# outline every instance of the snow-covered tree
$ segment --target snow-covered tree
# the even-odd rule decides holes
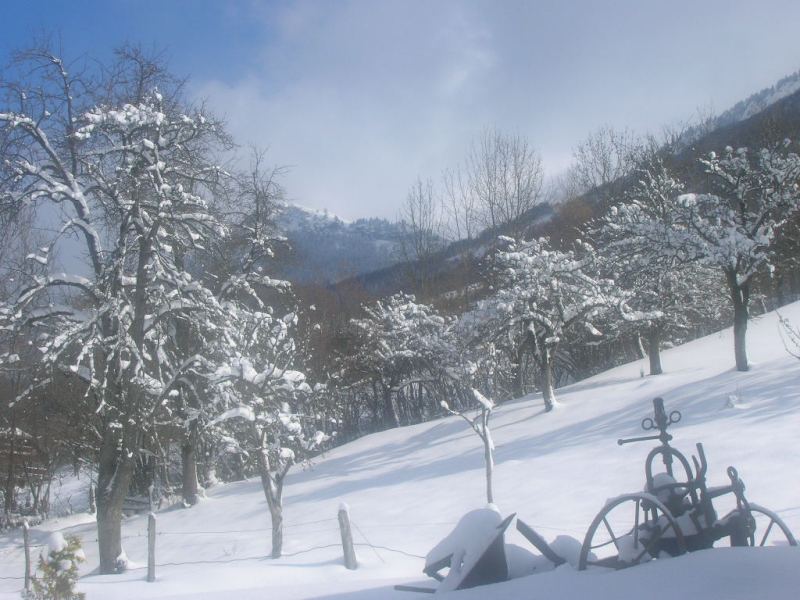
[[[220,347],[215,359],[227,365],[229,356],[225,349],[233,341],[228,328],[238,320],[230,311],[268,310],[270,302],[277,300],[289,289],[289,283],[264,276],[275,262],[273,248],[284,241],[274,222],[278,202],[283,198],[283,189],[279,182],[281,168],[265,169],[265,153],[253,149],[249,168],[246,172],[231,175],[223,194],[215,195],[212,209],[215,217],[226,224],[226,235],[210,244],[202,252],[186,257],[181,255],[181,265],[212,290],[220,302],[225,301],[221,323],[199,322],[193,319],[178,319],[174,325],[175,350],[184,360],[203,351],[208,355],[210,347]],[[182,424],[181,453],[183,499],[186,506],[198,502],[198,450],[203,443],[212,447],[230,447],[223,438],[221,445],[217,433],[227,439],[226,434],[208,424],[228,407],[219,408],[216,388],[208,383],[209,371],[201,369],[182,378],[182,385],[171,394],[169,408]],[[244,290],[244,296],[253,295],[255,300],[233,306],[230,290]],[[236,293],[232,299],[238,299],[242,293]]]
[[[752,153],[745,148],[726,148],[721,157],[713,153],[701,161],[711,180],[715,194],[681,196],[680,203],[686,214],[686,226],[692,234],[692,249],[703,262],[721,268],[726,280],[733,307],[735,355],[737,370],[747,371],[746,337],[752,279],[758,273],[772,268],[773,245],[777,229],[800,209],[800,156],[790,150],[790,143],[787,139],[781,146]]]
[[[384,426],[391,427],[401,425],[397,402],[397,394],[415,384],[420,384],[428,390],[459,380],[461,374],[458,353],[448,320],[441,316],[430,306],[417,302],[413,296],[399,293],[365,308],[366,317],[350,321],[355,337],[356,351],[344,360],[343,369],[346,380],[352,384],[365,383],[377,387],[384,418]]]
[[[112,573],[122,552],[120,525],[123,504],[143,439],[170,418],[163,401],[211,359],[203,354],[184,358],[174,347],[174,323],[185,318],[221,322],[224,314],[214,294],[184,270],[178,257],[202,248],[225,231],[209,209],[206,198],[222,173],[210,157],[227,142],[219,123],[149,86],[163,73],[156,64],[122,55],[120,68],[109,69],[109,80],[96,85],[108,92],[101,103],[90,95],[85,81],[72,73],[58,56],[44,51],[29,55],[39,80],[10,86],[0,113],[0,138],[2,142],[2,211],[12,213],[30,205],[46,213],[52,235],[46,246],[30,257],[30,263],[44,267],[44,274],[25,273],[26,286],[2,308],[3,327],[7,333],[33,329],[40,354],[40,371],[32,386],[20,392],[17,402],[31,398],[58,373],[70,373],[84,382],[87,398],[94,403],[93,423],[99,443],[97,496],[100,572]],[[64,273],[50,257],[59,245],[69,249],[74,258]],[[118,74],[132,70],[137,79],[115,78]]]
[[[589,235],[600,252],[605,268],[619,285],[630,293],[627,303],[632,309],[653,314],[651,318],[631,323],[624,321],[620,323],[641,332],[646,339],[651,375],[662,374],[660,346],[667,337],[679,334],[703,319],[719,314],[720,283],[716,270],[697,262],[689,261],[675,254],[661,252],[659,240],[674,231],[672,204],[674,199],[685,191],[682,183],[672,176],[658,157],[651,156],[640,165],[635,182],[621,203],[611,207],[608,213],[589,228]]]
[[[770,270],[776,231],[786,220],[800,209],[800,190],[797,185],[800,174],[800,157],[789,149],[788,141],[781,146],[752,153],[746,149],[726,148],[721,157],[714,152],[700,161],[705,170],[714,193],[684,194],[675,186],[661,197],[656,210],[650,210],[638,202],[620,207],[618,217],[624,221],[640,247],[649,246],[652,255],[658,255],[660,261],[695,262],[721,270],[726,282],[734,316],[734,340],[736,365],[739,370],[747,370],[746,337],[752,280],[758,273]]]
[[[273,246],[281,240],[272,221],[275,200],[282,193],[275,180],[276,171],[262,172],[262,155],[256,154],[250,171],[242,180],[229,215],[230,243],[224,247],[225,261],[218,261],[213,267],[218,284],[217,297],[226,318],[218,328],[213,361],[217,369],[207,378],[212,388],[213,401],[206,405],[202,419],[206,431],[214,431],[223,443],[254,455],[272,522],[272,558],[281,556],[283,541],[283,488],[285,479],[292,466],[308,458],[328,437],[316,428],[315,400],[323,390],[321,385],[311,386],[298,368],[301,358],[296,336],[298,318],[290,283],[268,275],[273,257]],[[242,435],[230,434],[230,424]]]
[[[483,330],[497,339],[506,338],[513,340],[513,347],[517,349],[518,369],[524,354],[530,353],[538,363],[541,375],[540,386],[547,411],[554,407],[553,363],[557,348],[577,328],[585,329],[598,338],[603,334],[593,326],[593,320],[604,311],[616,309],[626,318],[632,319],[642,317],[631,312],[625,304],[625,296],[613,281],[599,277],[597,273],[597,256],[590,244],[578,243],[578,250],[554,250],[546,239],[523,241],[506,238],[507,248],[497,254],[498,288],[494,295],[482,301],[474,317],[483,323]]]
[[[272,530],[272,558],[281,557],[283,541],[283,492],[285,477],[293,466],[305,459],[328,438],[315,428],[314,401],[316,390],[309,385],[304,374],[291,368],[296,356],[296,348],[292,333],[296,320],[295,314],[276,315],[270,306],[263,304],[245,278],[230,282],[223,295],[223,305],[229,310],[230,320],[225,334],[229,341],[225,348],[226,354],[211,379],[215,389],[218,415],[209,421],[208,427],[215,427],[224,433],[227,421],[245,421],[243,441],[228,437],[223,440],[254,454],[257,469],[271,516]],[[245,308],[243,304],[245,296],[259,306]]]
[[[492,313],[487,311],[485,302],[458,316],[453,328],[462,354],[462,361],[471,373],[472,382],[487,395],[498,401],[520,396],[524,394],[526,367],[525,351],[518,347],[518,338],[509,330],[510,335],[496,335],[495,324],[490,317]]]

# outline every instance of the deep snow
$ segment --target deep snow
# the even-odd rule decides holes
[[[285,557],[275,561],[264,558],[269,552],[268,510],[258,480],[221,485],[208,491],[208,497],[192,509],[173,508],[158,514],[157,582],[145,583],[146,545],[146,517],[129,518],[124,522],[124,547],[135,568],[119,576],[91,576],[97,562],[94,525],[86,514],[49,521],[32,531],[35,543],[44,543],[50,530],[82,536],[87,558],[79,588],[89,599],[146,598],[304,598],[369,599],[426,597],[390,589],[396,583],[432,586],[421,574],[425,556],[467,511],[485,506],[482,445],[463,420],[453,417],[367,436],[330,452],[307,470],[298,469],[289,476],[286,489]],[[732,335],[729,329],[663,353],[664,376],[640,378],[641,362],[625,365],[557,391],[559,402],[555,411],[545,415],[539,394],[497,407],[492,422],[496,448],[495,502],[504,516],[514,511],[548,540],[562,534],[580,539],[607,498],[643,489],[643,460],[652,443],[617,446],[617,438],[641,435],[640,420],[652,412],[651,398],[663,395],[668,410],[681,410],[684,419],[672,428],[674,445],[689,455],[701,440],[709,460],[709,485],[727,484],[726,466],[735,465],[746,484],[748,498],[778,512],[795,532],[800,534],[800,485],[796,482],[800,459],[800,361],[788,355],[783,346],[775,314],[768,314],[752,322],[747,336],[753,369],[745,374],[734,371]],[[570,566],[486,588],[452,593],[453,598],[692,598],[795,598],[800,587],[800,551],[796,548],[740,549],[725,548],[659,561],[622,572],[578,573]],[[343,569],[336,514],[342,501],[349,505],[360,563],[357,572]],[[0,536],[0,578],[23,575],[19,531]],[[0,579],[0,598],[17,598],[22,581]],[[800,322],[800,302],[780,310],[796,324]],[[506,541],[530,548],[512,527]]]

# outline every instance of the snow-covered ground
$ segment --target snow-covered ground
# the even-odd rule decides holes
[[[145,583],[146,545],[146,517],[128,518],[124,524],[124,546],[134,568],[119,576],[92,576],[97,560],[94,525],[86,514],[49,521],[32,531],[35,543],[43,543],[52,529],[81,536],[88,558],[79,587],[90,598],[194,598],[207,599],[316,598],[369,600],[424,597],[391,589],[395,583],[433,585],[421,575],[424,555],[449,532],[462,514],[484,505],[483,455],[480,441],[462,420],[454,417],[371,435],[329,452],[309,469],[292,472],[286,486],[285,558],[269,561],[269,516],[258,480],[216,486],[196,508],[165,510],[158,515],[157,582]],[[642,435],[638,423],[652,412],[651,398],[663,395],[668,410],[681,410],[684,419],[673,427],[674,445],[689,455],[702,440],[709,461],[709,485],[727,484],[726,466],[735,465],[746,484],[748,498],[776,511],[796,533],[800,533],[800,361],[786,354],[775,315],[769,314],[752,322],[748,336],[752,370],[747,373],[734,372],[732,338],[729,329],[663,353],[664,376],[640,378],[641,363],[631,363],[560,390],[557,410],[545,415],[539,395],[499,406],[492,420],[496,449],[495,500],[503,515],[515,512],[550,540],[561,534],[580,539],[607,498],[643,489],[643,460],[652,443],[617,446],[619,437]],[[493,586],[452,593],[452,597],[476,599],[547,598],[796,598],[800,587],[800,548],[777,547],[761,549],[723,548],[655,562],[621,572],[577,572],[567,564],[555,570]],[[19,532],[0,535],[0,598],[17,598],[22,581],[2,578],[23,575]],[[360,564],[358,571],[343,568],[336,515],[342,501],[349,505]],[[800,302],[780,311],[796,324],[800,323]],[[512,527],[506,541],[529,547]]]

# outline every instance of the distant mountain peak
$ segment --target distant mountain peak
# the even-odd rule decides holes
[[[306,229],[310,227],[324,227],[332,225],[341,226],[346,226],[351,223],[343,219],[325,209],[317,209],[306,207],[292,203],[284,202],[279,205],[277,221],[280,228],[286,232],[298,229]]]
[[[364,273],[378,270],[399,262],[403,255],[403,241],[406,235],[401,224],[378,218],[364,218],[353,221],[347,221],[325,210],[313,209],[290,203],[284,203],[279,208],[277,225],[287,238],[294,257],[285,267],[284,276],[296,282],[305,283],[332,283]]]
[[[714,129],[745,120],[761,112],[770,106],[800,90],[800,70],[781,79],[777,83],[762,90],[737,103],[714,119]]]

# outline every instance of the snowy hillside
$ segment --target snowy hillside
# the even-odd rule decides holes
[[[484,492],[482,447],[462,419],[449,418],[371,435],[331,451],[311,467],[291,473],[286,490],[286,556],[276,561],[263,558],[269,551],[268,513],[260,484],[254,480],[215,487],[196,508],[165,510],[158,515],[157,582],[145,583],[146,518],[134,517],[123,522],[124,546],[133,568],[119,576],[91,576],[97,564],[96,533],[90,516],[79,515],[46,523],[32,532],[35,543],[43,543],[51,529],[82,536],[88,558],[79,587],[90,599],[144,598],[257,599],[325,598],[368,600],[425,597],[391,589],[395,583],[431,585],[421,574],[423,557],[466,511],[483,506]],[[663,353],[665,375],[642,378],[640,362],[625,365],[558,391],[559,405],[547,415],[537,394],[499,407],[492,421],[496,445],[495,498],[503,515],[515,512],[550,541],[560,535],[582,539],[592,519],[608,498],[643,489],[643,461],[651,443],[617,446],[617,438],[642,434],[638,423],[652,412],[651,398],[663,395],[668,410],[680,410],[684,418],[672,428],[674,445],[688,454],[702,440],[709,460],[709,485],[726,484],[726,466],[735,465],[747,486],[748,499],[776,510],[796,533],[800,532],[800,485],[796,484],[800,457],[800,361],[785,353],[775,314],[755,319],[748,334],[753,367],[748,373],[734,372],[731,332],[727,330]],[[577,572],[570,566],[486,588],[453,593],[452,598],[488,599],[535,598],[795,598],[800,582],[800,548],[720,549],[659,561],[622,572]],[[16,598],[21,583],[22,563],[19,531],[0,536],[0,598]],[[349,504],[360,565],[356,572],[343,569],[336,516],[341,502]],[[800,302],[782,309],[781,313],[800,324]],[[514,530],[506,541],[530,547]]]
[[[798,93],[800,89],[800,70],[781,79],[773,85],[763,89],[740,101],[717,116],[711,118],[710,122],[689,128],[682,136],[683,141],[686,145],[690,145],[708,134],[745,121],[765,111],[783,99]]]
[[[800,70],[780,80],[774,85],[764,89],[739,102],[716,118],[714,122],[715,129],[721,127],[745,120],[757,114],[782,99],[791,95],[800,90]]]

